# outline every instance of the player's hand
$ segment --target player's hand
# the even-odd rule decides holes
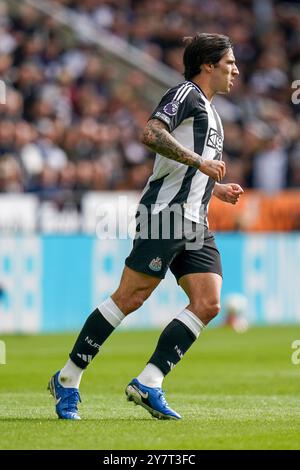
[[[244,191],[240,185],[233,183],[229,183],[227,184],[219,184],[215,186],[214,192],[213,194],[221,200],[225,202],[230,203],[234,205],[238,202],[240,195],[244,193]]]
[[[203,173],[214,179],[215,181],[219,182],[222,180],[226,173],[226,169],[225,162],[217,160],[202,160],[199,166],[199,170]]]

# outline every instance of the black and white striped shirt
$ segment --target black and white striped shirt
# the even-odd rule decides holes
[[[167,124],[172,136],[185,147],[200,155],[205,159],[222,159],[222,154],[224,133],[220,118],[214,106],[209,102],[200,88],[192,82],[186,81],[168,90],[149,119],[158,119]],[[195,168],[167,158],[157,153],[155,160],[153,171],[142,194],[141,203],[147,206],[153,206],[156,213],[168,205],[179,204],[184,208],[184,216],[193,221],[207,225],[207,212],[215,181]]]

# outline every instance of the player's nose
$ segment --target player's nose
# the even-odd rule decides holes
[[[236,65],[235,64],[232,72],[232,73],[234,76],[237,75],[239,75],[239,71]]]

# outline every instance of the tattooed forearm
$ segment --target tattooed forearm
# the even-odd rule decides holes
[[[195,167],[199,169],[203,159],[199,155],[183,146],[174,138],[171,135],[166,124],[156,119],[152,119],[147,124],[144,130],[142,138],[142,142],[152,150],[167,158],[171,159],[184,164]]]

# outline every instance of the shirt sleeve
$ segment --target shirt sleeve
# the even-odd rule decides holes
[[[195,91],[193,86],[189,84],[181,84],[183,85],[169,89],[162,98],[160,102],[153,112],[149,119],[158,119],[165,123],[169,127],[170,133],[185,119],[194,115],[196,105],[195,104]]]

